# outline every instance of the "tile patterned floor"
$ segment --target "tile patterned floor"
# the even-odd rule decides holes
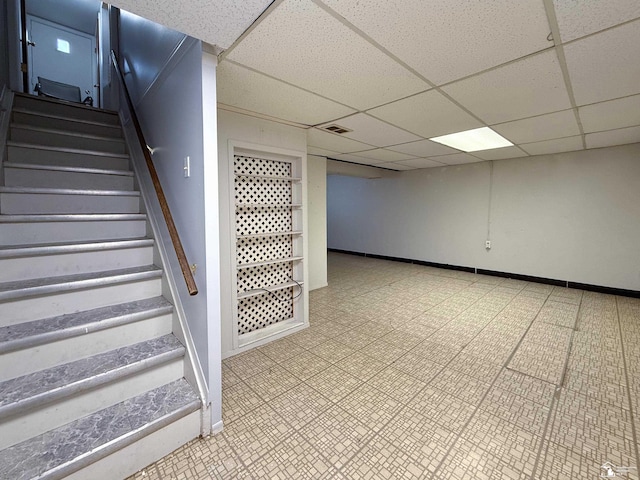
[[[601,478],[601,465],[607,461],[617,466],[640,466],[638,439],[640,432],[640,300],[473,274],[336,254],[329,254],[329,287],[311,292],[310,329],[223,362],[223,401],[224,433],[210,438],[195,440],[131,478],[136,479],[289,479],[544,479],[565,480]],[[638,480],[637,471],[615,478]]]

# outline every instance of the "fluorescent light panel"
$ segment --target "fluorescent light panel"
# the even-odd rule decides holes
[[[466,152],[471,152],[513,146],[511,142],[488,127],[474,129],[431,138],[429,140]]]

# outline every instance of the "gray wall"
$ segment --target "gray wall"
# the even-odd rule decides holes
[[[490,162],[405,172],[392,177],[372,180],[341,176],[329,176],[327,188],[328,206],[328,247],[333,248],[480,268],[640,291],[640,144],[624,146],[493,162],[493,175]],[[491,251],[484,249],[487,237],[492,241]]]
[[[153,159],[189,262],[199,265],[195,277],[200,293],[193,297],[189,296],[176,259],[171,254],[171,268],[179,277],[176,281],[188,324],[205,377],[209,378],[208,324],[207,300],[204,195],[202,81],[202,47],[200,42],[131,14],[121,12],[119,39],[121,63],[125,59],[129,67],[126,79],[148,144],[155,149]],[[183,174],[183,163],[186,156],[191,158],[191,178],[185,178]],[[171,245],[169,238],[162,238],[164,244]]]
[[[0,90],[3,85],[9,85],[9,58],[8,35],[7,0],[3,0],[0,4]]]

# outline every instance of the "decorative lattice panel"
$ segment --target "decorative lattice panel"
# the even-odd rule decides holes
[[[238,334],[242,334],[251,332],[293,317],[293,304],[292,299],[294,295],[294,288],[290,288],[284,290],[257,296],[241,299],[238,305]]]
[[[291,208],[285,207],[236,207],[236,235],[250,235],[264,233],[274,233],[291,231],[293,227]]]
[[[237,245],[236,256],[238,265],[242,265],[266,261],[273,259],[278,259],[289,258],[293,256],[293,248],[292,237],[289,235],[279,235],[270,237],[247,238],[237,239]]]
[[[238,293],[266,287],[284,284],[290,282],[293,274],[292,263],[279,263],[254,267],[238,270],[237,275]]]
[[[258,236],[264,234],[289,232],[293,231],[293,211],[291,206],[294,202],[292,182],[288,180],[292,175],[292,164],[287,162],[236,155],[234,159],[234,171],[235,175],[234,190],[236,209],[236,262],[239,267],[250,264],[294,257],[293,237],[289,235]],[[238,335],[250,333],[283,320],[292,318],[294,314],[294,288],[289,287],[270,292],[261,289],[283,285],[291,282],[293,278],[293,262],[284,262],[237,269],[237,293],[251,292],[253,296],[242,298],[238,300]],[[255,237],[243,238],[248,235]]]

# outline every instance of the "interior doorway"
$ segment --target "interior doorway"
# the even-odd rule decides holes
[[[100,106],[100,40],[102,2],[95,0],[60,0],[53,2],[46,0],[23,0],[26,17],[24,37],[27,45],[28,93],[37,94],[36,86],[41,78],[75,87],[80,90],[80,100],[91,97],[94,106]]]

